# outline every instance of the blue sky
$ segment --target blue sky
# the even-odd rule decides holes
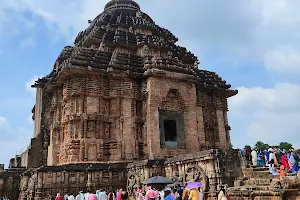
[[[235,88],[239,89],[239,94],[229,100],[229,121],[232,128],[231,136],[234,147],[241,147],[246,144],[252,145],[259,139],[271,144],[276,144],[282,141],[290,142],[300,148],[299,136],[300,124],[300,40],[299,36],[300,26],[300,2],[296,0],[268,0],[262,1],[250,0],[246,1],[233,0],[221,1],[189,0],[185,1],[163,0],[138,0],[142,10],[150,15],[157,24],[172,31],[179,39],[179,44],[186,47],[198,56],[201,62],[199,67],[217,72]],[[87,21],[103,11],[104,5],[109,1],[101,0],[1,0],[0,5],[0,100],[0,163],[8,163],[9,158],[27,146],[33,133],[33,123],[31,119],[31,110],[35,101],[34,90],[29,87],[33,80],[50,72],[56,58],[64,46],[72,44],[73,40],[77,33],[87,27]]]

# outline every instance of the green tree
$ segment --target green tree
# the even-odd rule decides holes
[[[281,142],[278,147],[281,149],[289,150],[294,148],[293,147],[292,144],[291,144],[287,142]]]
[[[255,148],[260,151],[261,151],[265,150],[269,148],[269,145],[261,141],[257,141],[255,145],[254,144],[254,148]]]

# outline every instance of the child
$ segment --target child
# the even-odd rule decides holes
[[[285,178],[286,176],[285,167],[286,166],[282,165],[280,167],[280,180],[281,184],[284,184]]]

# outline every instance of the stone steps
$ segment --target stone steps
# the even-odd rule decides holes
[[[269,186],[270,184],[272,179],[268,178],[270,179],[262,178],[250,178],[250,179],[245,181],[245,185],[254,186]]]
[[[253,171],[267,171],[270,169],[267,167],[254,167],[256,166],[252,167],[253,169]]]

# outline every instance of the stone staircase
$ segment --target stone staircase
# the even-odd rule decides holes
[[[251,166],[251,167],[243,169],[244,175],[244,177],[241,177],[235,181],[235,186],[231,188],[227,188],[230,190],[262,190],[266,191],[277,188],[279,186],[278,183],[280,179],[279,175],[273,175],[269,173],[269,169],[266,167]]]

